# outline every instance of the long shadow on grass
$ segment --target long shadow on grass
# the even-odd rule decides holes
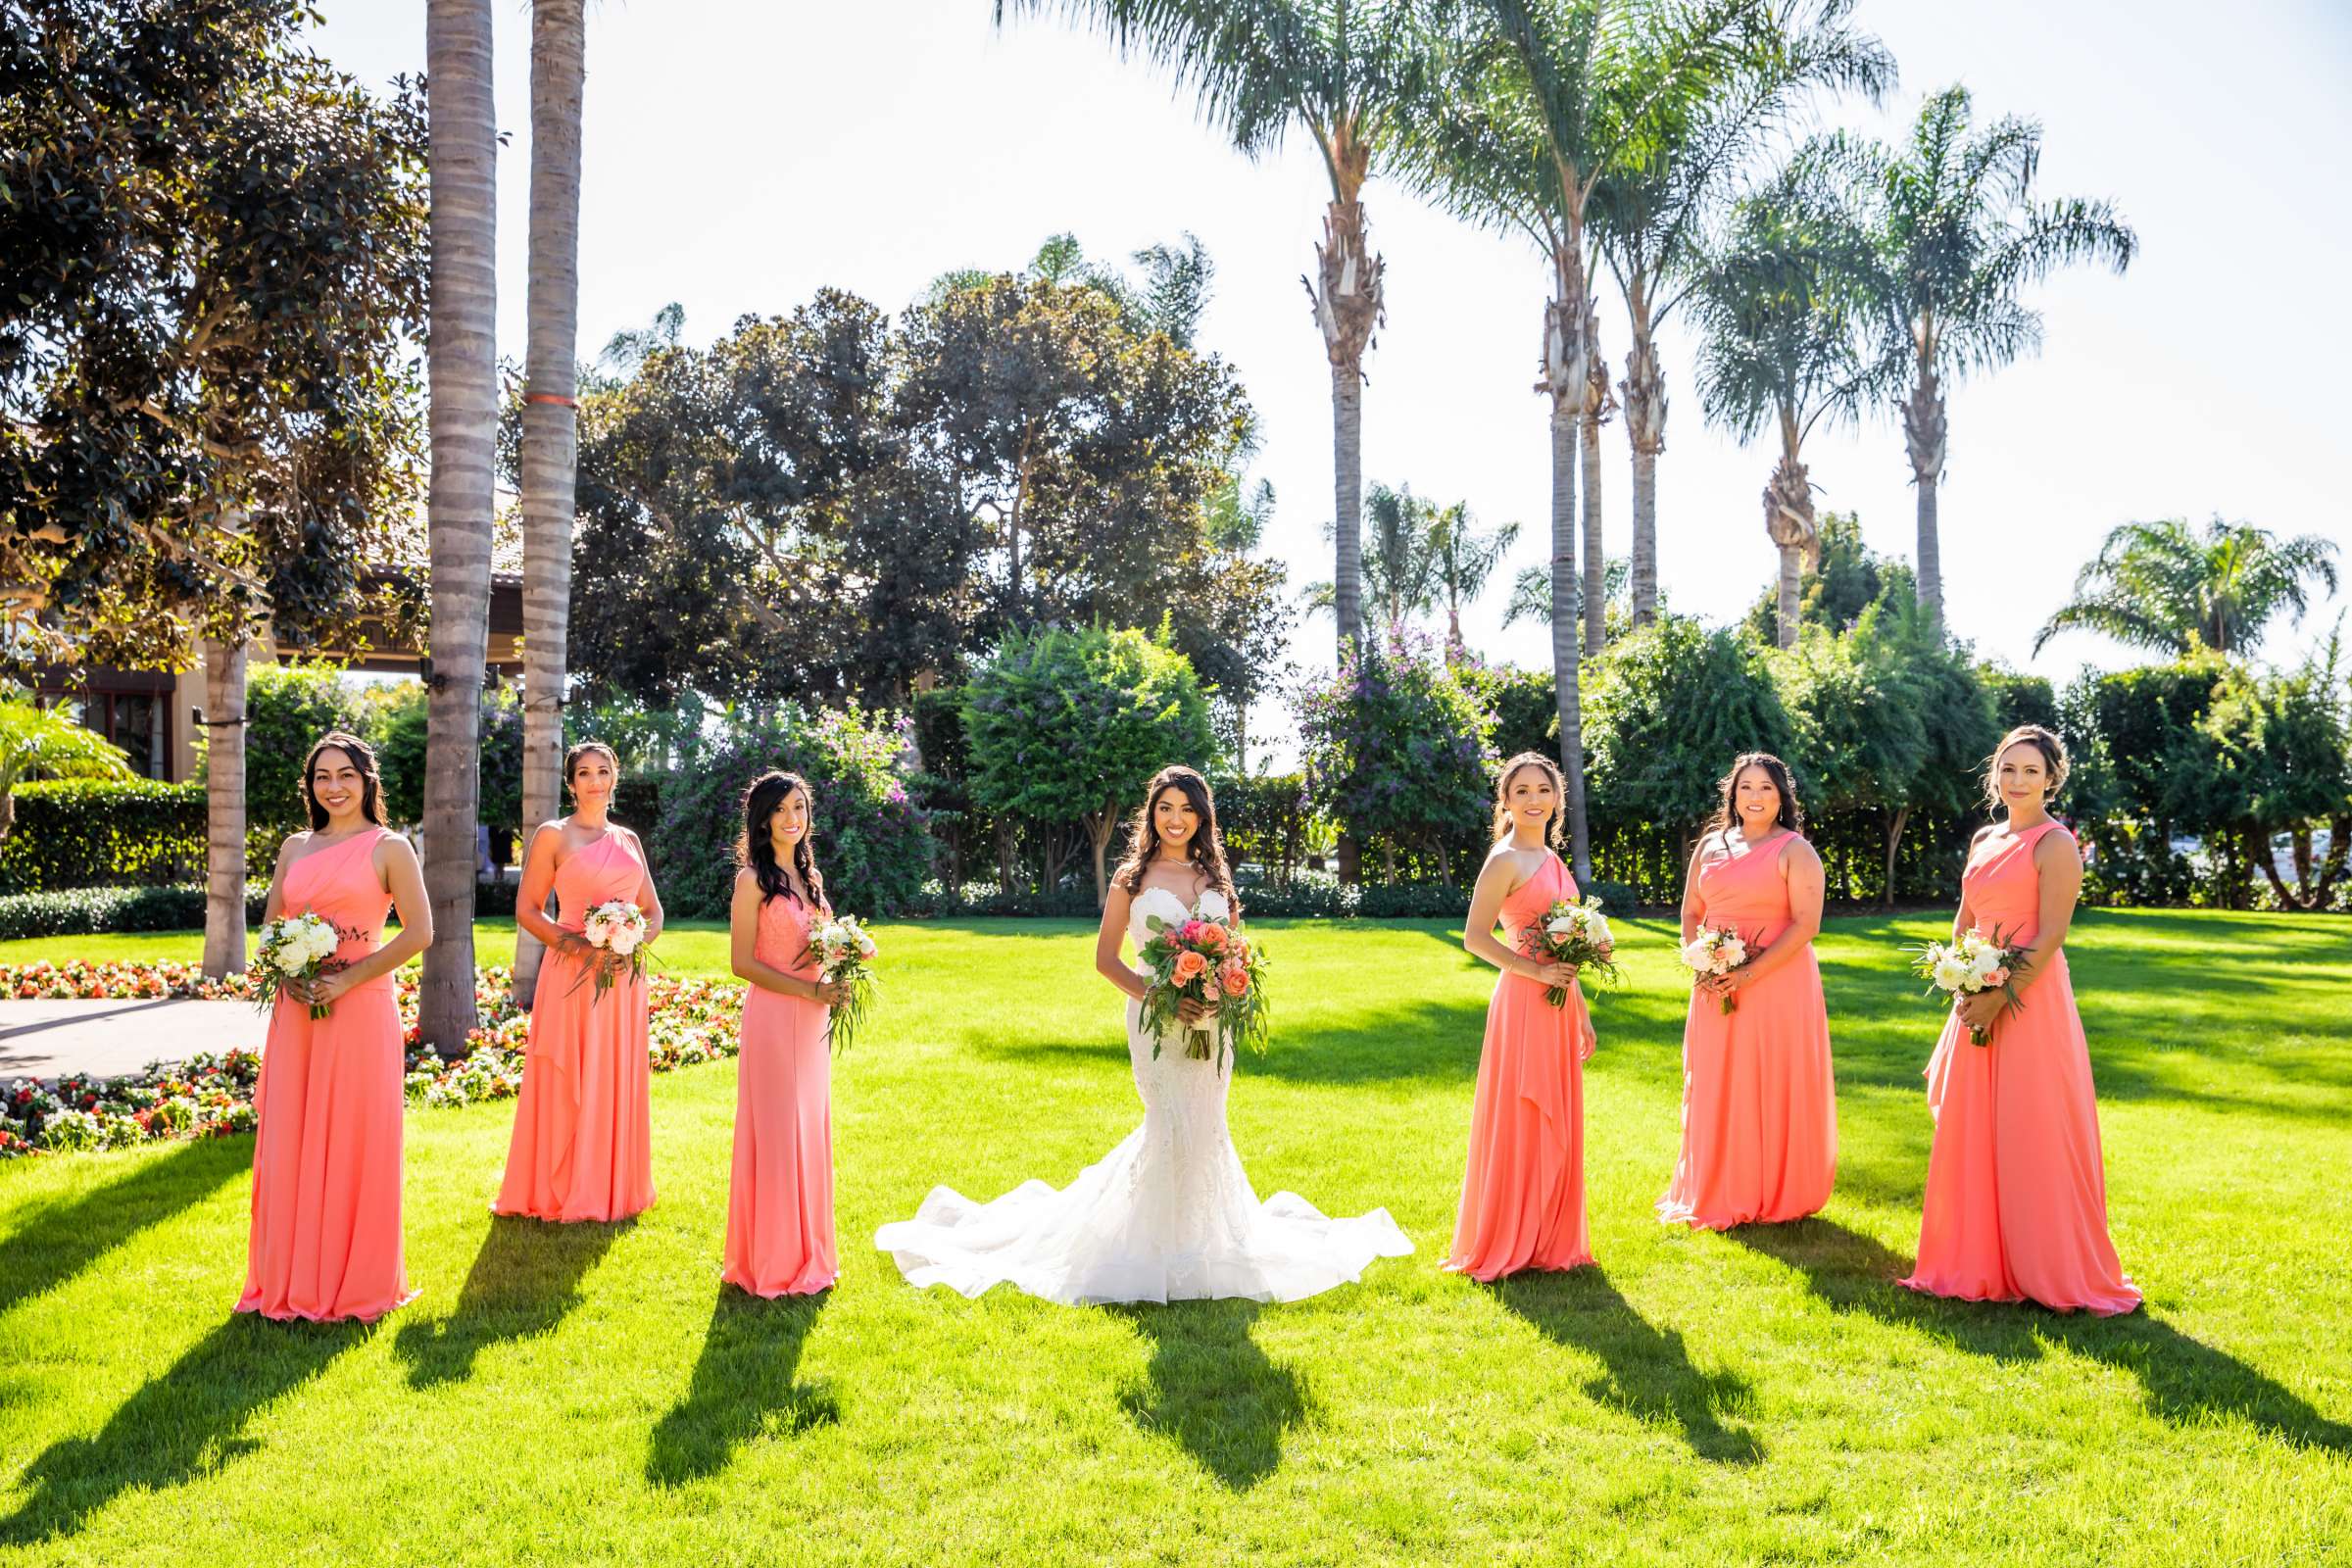
[[[840,1406],[824,1384],[801,1385],[794,1379],[808,1337],[831,1295],[765,1299],[722,1285],[685,1398],[664,1415],[651,1433],[645,1475],[656,1486],[674,1487],[716,1474],[728,1465],[736,1449],[765,1430],[789,1437],[840,1419]]]
[[[1250,1334],[1261,1307],[1247,1300],[1195,1300],[1109,1308],[1152,1343],[1146,1387],[1123,1393],[1120,1406],[1143,1432],[1171,1437],[1226,1489],[1245,1493],[1271,1476],[1280,1464],[1283,1433],[1306,1420],[1309,1402],[1298,1373],[1270,1361]]]
[[[422,1389],[469,1378],[479,1352],[498,1341],[530,1338],[553,1329],[579,1302],[581,1281],[633,1221],[558,1224],[525,1217],[495,1215],[451,1313],[438,1320],[417,1320],[403,1327],[395,1342],[395,1355],[408,1362],[411,1387]]]
[[[1914,1262],[1871,1237],[1818,1216],[1790,1225],[1744,1227],[1723,1234],[1802,1273],[1810,1290],[1838,1312],[1854,1311],[1921,1332],[1959,1349],[2009,1363],[2035,1360],[2054,1343],[2071,1352],[2129,1372],[2140,1381],[2150,1413],[2179,1425],[2213,1416],[2236,1417],[2290,1445],[2352,1453],[2352,1427],[2323,1414],[2301,1397],[2238,1359],[2181,1333],[2143,1309],[2132,1314],[2102,1318],[2083,1313],[2063,1314],[2033,1305],[1955,1301],[1921,1295],[1895,1283],[1910,1273]]]
[[[252,1164],[253,1145],[251,1138],[205,1139],[179,1145],[166,1153],[144,1160],[129,1174],[74,1199],[41,1208],[0,1243],[0,1312],[72,1279],[129,1237],[199,1204]]]
[[[95,1438],[61,1440],[37,1457],[22,1478],[35,1489],[12,1516],[0,1521],[0,1544],[19,1544],[75,1533],[95,1514],[126,1490],[174,1487],[226,1463],[261,1446],[240,1434],[255,1413],[321,1373],[332,1359],[369,1337],[370,1327],[353,1324],[273,1323],[237,1313],[198,1342],[166,1373],[145,1385],[118,1409]]]
[[[1694,1452],[1713,1462],[1741,1465],[1757,1463],[1764,1455],[1763,1446],[1749,1429],[1725,1425],[1720,1414],[1745,1403],[1751,1392],[1745,1381],[1730,1371],[1703,1372],[1690,1360],[1680,1332],[1657,1329],[1633,1308],[1597,1264],[1563,1272],[1535,1272],[1511,1276],[1488,1289],[1504,1305],[1557,1343],[1591,1351],[1604,1362],[1605,1375],[1586,1387],[1593,1399],[1617,1406],[1644,1423],[1674,1422]]]

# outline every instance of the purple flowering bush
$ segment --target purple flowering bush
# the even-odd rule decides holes
[[[732,889],[742,791],[752,778],[771,767],[796,772],[809,780],[815,806],[813,851],[835,906],[865,917],[894,914],[916,905],[931,871],[932,841],[925,813],[906,788],[909,718],[849,710],[811,710],[788,703],[764,724],[734,724],[697,746],[661,786],[661,816],[652,847],[666,910],[678,917],[724,918]]]
[[[1426,638],[1409,634],[1390,638],[1344,662],[1336,677],[1301,694],[1301,734],[1308,800],[1365,847],[1365,865],[1393,884],[1401,877],[1458,883],[1473,874],[1486,843],[1495,755],[1490,743],[1495,718]]]

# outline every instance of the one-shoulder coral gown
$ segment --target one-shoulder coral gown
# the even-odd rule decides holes
[[[812,1294],[832,1286],[839,1273],[834,1218],[826,1005],[810,999],[784,996],[755,985],[747,990],[742,1024],[723,1280],[760,1297]],[[760,961],[803,980],[816,980],[817,965],[806,961],[810,912],[796,899],[776,896],[760,906],[755,952]]]

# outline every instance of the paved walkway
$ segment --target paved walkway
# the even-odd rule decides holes
[[[153,1061],[180,1061],[197,1053],[221,1053],[233,1047],[259,1049],[266,1034],[267,1019],[251,1003],[230,1001],[160,1000],[38,1000],[0,1002],[0,1081],[26,1076],[50,1080],[70,1071],[112,1076],[136,1071]]]

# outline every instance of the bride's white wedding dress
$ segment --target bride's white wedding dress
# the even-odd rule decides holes
[[[1225,1117],[1231,1061],[1196,1059],[1173,1030],[1155,1058],[1136,1002],[1129,1001],[1126,1025],[1133,1076],[1147,1112],[1142,1126],[1061,1191],[1033,1178],[992,1202],[976,1203],[944,1185],[931,1191],[912,1220],[882,1225],[874,1239],[914,1286],[947,1285],[972,1298],[1003,1282],[1047,1300],[1080,1303],[1240,1298],[1265,1301],[1297,1300],[1356,1279],[1374,1257],[1405,1255],[1414,1250],[1384,1207],[1357,1218],[1332,1219],[1288,1191],[1259,1203],[1232,1144]],[[1149,912],[1179,920],[1188,912],[1175,894],[1154,887],[1136,895],[1129,931],[1140,949]],[[1207,912],[1223,915],[1223,899],[1212,891],[1202,900]]]

